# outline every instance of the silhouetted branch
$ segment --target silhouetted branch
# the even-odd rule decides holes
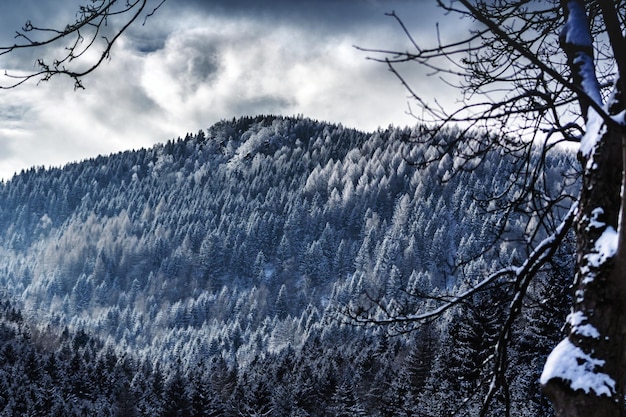
[[[90,4],[79,6],[76,21],[60,29],[38,26],[29,21],[15,34],[16,44],[0,47],[0,56],[5,56],[23,50],[36,48],[42,50],[42,55],[46,52],[57,53],[53,50],[57,47],[60,54],[55,58],[38,58],[35,62],[37,70],[23,74],[17,74],[5,71],[5,77],[12,81],[8,84],[0,85],[0,89],[11,89],[19,86],[32,79],[36,79],[40,82],[49,80],[58,75],[64,75],[72,79],[76,88],[83,88],[82,78],[92,72],[109,58],[113,46],[119,38],[144,12],[148,4],[156,0],[90,0]],[[144,24],[166,1],[162,0],[144,17]],[[87,53],[97,49],[95,56]]]

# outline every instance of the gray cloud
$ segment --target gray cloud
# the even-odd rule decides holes
[[[197,34],[192,34],[184,38],[184,42],[180,43],[176,48],[173,55],[168,55],[168,59],[163,63],[172,79],[178,79],[181,84],[189,93],[197,88],[201,84],[209,84],[215,81],[221,68],[219,45],[216,44],[215,40],[203,38]]]
[[[380,19],[381,14],[397,9],[400,13],[418,9],[423,11],[433,9],[434,1],[424,0],[304,0],[295,1],[291,0],[272,0],[268,1],[248,0],[179,0],[178,3],[183,7],[189,7],[195,10],[202,10],[208,14],[219,14],[245,16],[253,16],[257,18],[282,20],[289,19],[298,21],[298,23],[309,22],[313,25],[322,25],[327,28],[332,26],[337,30],[342,30]]]
[[[74,91],[69,80],[58,79],[38,86],[32,83],[15,90],[0,91],[0,102],[11,104],[0,109],[0,178],[6,178],[14,172],[31,165],[59,165],[65,162],[121,150],[146,146],[205,128],[219,120],[245,115],[274,113],[288,115],[298,114],[368,130],[381,126],[413,124],[413,119],[406,115],[406,91],[384,66],[365,60],[366,55],[353,48],[354,44],[370,47],[407,46],[407,40],[393,21],[382,14],[393,9],[406,16],[410,28],[434,35],[433,0],[327,0],[275,1],[243,0],[168,0],[162,9],[144,25],[135,25],[114,47],[110,61],[84,80],[86,91]],[[47,12],[54,23],[70,18],[81,0],[22,0],[0,8],[0,28],[14,27],[26,18],[45,18]],[[10,64],[16,68],[32,66],[33,56],[21,59],[12,56]],[[420,82],[420,72],[412,68],[411,79]],[[423,88],[430,88],[430,83],[423,83]]]
[[[18,121],[23,119],[27,111],[27,107],[22,105],[18,105],[8,104],[5,103],[0,105],[0,117],[2,120],[13,121]]]
[[[255,114],[259,114],[259,109],[265,109],[264,114],[284,114],[286,111],[289,115],[289,110],[293,109],[295,103],[287,98],[270,95],[265,95],[263,96],[249,98],[241,100],[233,100],[229,107],[229,111],[232,113],[233,117]]]
[[[205,16],[221,16],[273,21],[290,21],[298,25],[307,25],[309,30],[317,29],[321,31],[346,32],[369,24],[384,24],[384,13],[394,10],[411,20],[419,20],[421,24],[430,21],[440,14],[436,11],[435,0],[271,0],[267,1],[251,0],[168,0],[151,20],[159,20],[159,26],[164,27],[170,26],[167,22],[183,10],[200,17]],[[22,0],[18,2],[11,2],[1,6],[0,21],[0,40],[4,45],[12,42],[16,30],[20,29],[28,19],[41,26],[63,27],[75,19],[78,6],[88,0]],[[158,43],[154,44],[154,38],[145,37],[143,46],[149,48],[157,47]],[[158,28],[153,26],[151,33],[158,32]],[[159,4],[155,0],[149,6]]]

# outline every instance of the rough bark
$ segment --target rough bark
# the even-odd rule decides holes
[[[578,349],[579,355],[574,357],[580,367],[587,370],[583,377],[593,382],[595,377],[601,376],[602,381],[613,381],[613,386],[573,381],[572,374],[553,375],[544,386],[544,390],[552,402],[558,417],[615,417],[624,415],[624,381],[626,377],[626,302],[626,257],[623,196],[625,187],[624,153],[626,149],[622,129],[615,125],[602,127],[592,122],[587,124],[588,130],[604,128],[604,132],[587,131],[593,145],[587,154],[581,154],[583,180],[575,229],[577,241],[577,270],[574,286],[574,301],[571,314],[568,318],[568,335],[565,343]],[[562,42],[575,82],[584,86],[586,74],[578,67],[584,59],[592,59],[589,49]],[[608,106],[611,113],[616,114],[624,108],[620,94],[616,93],[613,102]],[[588,97],[579,97],[582,110],[586,112],[588,107]],[[562,1],[565,12],[575,1]],[[614,247],[608,251],[605,244],[607,236]],[[623,90],[619,79],[615,87],[617,91]],[[606,5],[605,12],[610,13],[612,9]]]
[[[576,221],[577,251],[577,268],[573,312],[585,317],[584,325],[590,325],[598,331],[600,337],[591,337],[588,333],[580,331],[580,326],[570,320],[568,324],[568,340],[588,355],[603,361],[604,365],[592,371],[605,374],[616,382],[611,394],[599,393],[592,390],[572,389],[572,381],[554,378],[544,386],[544,390],[552,402],[558,417],[610,417],[623,415],[624,371],[626,363],[626,322],[625,300],[626,292],[623,276],[624,259],[619,259],[618,253],[598,264],[595,257],[599,255],[598,241],[609,228],[618,229],[621,203],[622,173],[622,150],[621,135],[608,131],[599,142],[591,160],[582,160],[585,165],[579,210]]]

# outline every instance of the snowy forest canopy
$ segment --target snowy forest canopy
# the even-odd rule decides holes
[[[501,282],[444,314],[440,319],[412,329],[354,325],[344,313],[347,305],[415,312],[434,302],[425,295],[443,297],[464,288],[495,269],[526,256],[526,243],[543,237],[524,235],[530,217],[525,213],[503,213],[489,196],[514,192],[516,161],[512,155],[491,154],[468,170],[456,170],[460,162],[445,156],[423,168],[413,163],[436,151],[406,140],[420,130],[391,128],[369,134],[300,117],[258,116],[220,122],[205,131],[152,148],[92,159],[57,169],[31,169],[0,185],[0,287],[4,297],[0,317],[0,415],[127,416],[213,415],[332,416],[440,416],[458,412],[471,415],[479,405],[489,369],[485,364],[507,309],[506,282]],[[563,337],[559,326],[568,304],[567,288],[573,275],[571,243],[536,278],[511,343],[509,388],[514,415],[549,415],[552,411],[539,391],[538,377],[549,350]],[[576,190],[576,161],[567,152],[548,158],[544,179],[556,195]],[[441,134],[455,137],[454,128]]]

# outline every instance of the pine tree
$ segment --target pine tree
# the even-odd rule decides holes
[[[362,406],[354,391],[353,385],[347,382],[343,382],[336,389],[331,398],[331,402],[328,411],[329,414],[336,417],[363,417],[367,416],[366,410]]]
[[[162,416],[167,417],[182,417],[190,415],[191,411],[191,402],[188,394],[188,381],[179,369],[176,369],[170,377],[166,380],[163,395],[163,409]]]

